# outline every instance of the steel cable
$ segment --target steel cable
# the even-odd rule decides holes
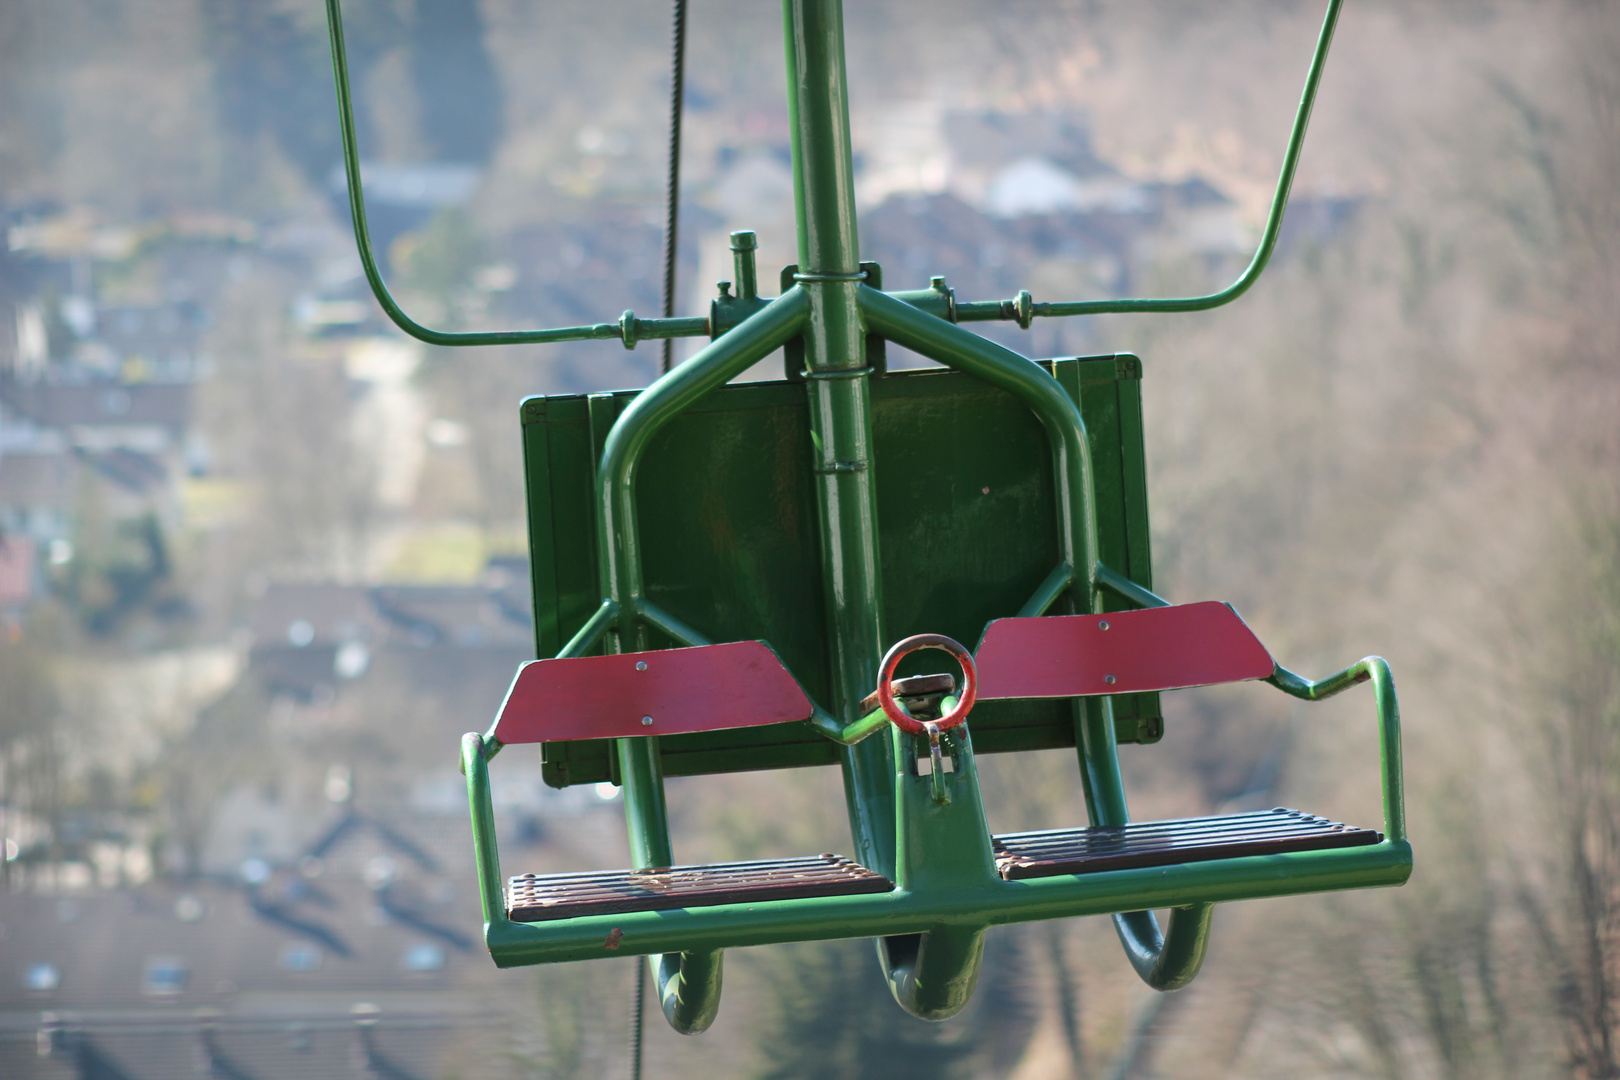
[[[675,0],[673,18],[672,66],[668,171],[666,194],[666,217],[662,314],[672,318],[676,299],[681,137],[684,91],[684,61],[686,30],[686,0]],[[631,1035],[631,1080],[641,1080],[642,1072],[646,986],[646,960],[637,956]],[[666,338],[662,343],[661,372],[666,373],[672,369],[674,340]]]
[[[636,970],[634,997],[631,1025],[631,1080],[641,1080],[642,1073],[644,1017],[646,990],[647,958],[637,956],[633,958]]]
[[[676,269],[678,242],[678,224],[682,119],[684,100],[684,64],[687,0],[674,0],[669,154],[664,262],[663,317],[672,318],[676,300]],[[673,361],[673,340],[663,339],[661,371],[666,373],[671,370]]]

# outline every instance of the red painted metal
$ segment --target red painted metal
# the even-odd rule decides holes
[[[936,731],[943,731],[962,723],[967,717],[978,696],[978,680],[974,659],[963,646],[947,636],[935,634],[919,634],[904,639],[890,648],[881,663],[877,691],[878,703],[891,723],[913,734],[922,734],[927,730],[925,724],[909,716],[896,700],[892,680],[899,660],[913,652],[930,648],[947,652],[959,663],[963,674],[963,683],[956,708],[932,724]]]
[[[1055,698],[1155,691],[1264,678],[1274,673],[1274,660],[1237,613],[1224,603],[1208,602],[1103,614],[999,619],[989,624],[977,653],[980,699]]]
[[[495,734],[503,744],[659,735],[737,728],[804,720],[813,713],[809,700],[772,650],[763,642],[745,641],[694,647],[590,657],[531,661],[521,666],[501,708]]]

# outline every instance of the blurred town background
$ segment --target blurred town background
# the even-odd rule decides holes
[[[482,951],[457,736],[485,727],[532,640],[517,405],[523,395],[642,387],[657,373],[657,349],[607,342],[447,353],[394,332],[368,295],[348,227],[322,4],[314,0],[6,0],[0,17],[0,1076],[51,1078],[567,1078],[628,1074],[631,961],[497,972]],[[1252,294],[1218,314],[1058,321],[988,332],[1033,357],[1128,351],[1142,356],[1157,587],[1171,598],[1231,600],[1285,665],[1318,677],[1374,651],[1391,658],[1401,690],[1416,874],[1403,890],[1225,906],[1199,982],[1165,998],[1139,985],[1102,918],[996,931],[975,1005],[944,1026],[914,1022],[890,1002],[866,942],[735,951],[716,1027],[686,1040],[649,1015],[647,1077],[1617,1078],[1620,1065],[1620,7],[1577,0],[1351,0],[1339,28],[1276,260]],[[882,2],[846,5],[862,250],[898,289],[944,274],[962,299],[1184,294],[1224,285],[1252,253],[1321,14],[1319,0]],[[659,309],[670,12],[625,0],[350,0],[346,9],[373,233],[406,309],[441,328],[514,328],[602,321]],[[691,5],[679,311],[705,313],[735,228],[758,230],[764,282],[794,258],[781,35],[775,6],[719,0]],[[1164,741],[1123,753],[1138,817],[1286,803],[1366,825],[1379,821],[1373,706],[1364,691],[1315,707],[1246,686],[1168,697]],[[682,860],[848,849],[837,775],[816,771],[671,783]],[[547,789],[534,756],[509,752],[493,771],[507,871],[621,866],[627,854],[614,789]],[[1084,815],[1073,755],[1052,752],[984,765],[994,828],[1078,825]]]

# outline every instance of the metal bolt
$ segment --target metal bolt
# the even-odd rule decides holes
[[[1104,675],[1104,680],[1105,684],[1112,685],[1116,684],[1116,678],[1113,674]],[[650,722],[650,718],[649,720],[643,722]]]
[[[641,722],[643,726],[651,726],[654,721],[652,716],[642,716]],[[1109,681],[1112,681],[1112,676],[1109,676]]]
[[[644,661],[638,661],[635,666],[635,670],[639,671],[643,671],[647,670],[647,663]]]
[[[1109,629],[1110,627],[1109,623],[1105,620],[1100,620],[1098,624],[1098,629],[1105,631]]]
[[[722,299],[729,299],[732,282],[723,280],[716,282],[719,294]]]

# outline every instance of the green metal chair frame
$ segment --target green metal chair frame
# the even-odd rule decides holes
[[[892,341],[1011,396],[1036,417],[1048,440],[1059,558],[1017,614],[1104,613],[1113,602],[1149,608],[1165,604],[1141,583],[1101,562],[1092,453],[1080,408],[1049,369],[963,329],[959,323],[1115,312],[1198,311],[1234,300],[1256,281],[1274,246],[1341,0],[1330,0],[1259,249],[1244,274],[1222,291],[1192,298],[1036,303],[1027,291],[999,301],[961,302],[940,282],[925,290],[884,292],[858,256],[840,0],[783,0],[799,261],[780,297],[759,297],[750,253],[738,262],[738,293],[716,302],[709,318],[640,319],[628,311],[616,323],[503,333],[445,333],[416,324],[391,298],[372,254],[367,231],[338,2],[327,0],[351,207],[364,270],[380,303],[398,326],[424,342],[452,346],[617,338],[630,348],[643,339],[709,335],[712,343],[634,397],[609,428],[592,472],[599,604],[556,656],[641,652],[661,644],[704,645],[704,636],[650,598],[636,477],[661,430],[778,348],[802,363],[826,622],[828,698],[814,705],[809,726],[836,746],[860,863],[893,880],[887,891],[595,914],[531,923],[509,919],[497,850],[487,767],[502,746],[492,730],[462,739],[488,947],[500,967],[630,954],[649,956],[667,1018],[678,1031],[702,1031],[718,1008],[722,947],[829,938],[873,937],[896,1000],[912,1015],[942,1020],[969,1000],[988,926],[1090,914],[1111,914],[1132,965],[1156,989],[1185,986],[1201,964],[1215,902],[1326,890],[1402,884],[1412,871],[1403,810],[1398,710],[1388,666],[1376,656],[1314,683],[1277,666],[1267,681],[1298,698],[1317,700],[1372,680],[1381,738],[1384,834],[1376,843],[1012,879],[998,869],[982,807],[967,725],[947,733],[954,771],[919,777],[904,764],[928,753],[927,740],[888,725],[883,712],[863,710],[887,646],[872,451],[873,341]],[[637,869],[673,867],[659,737],[613,739],[613,773],[622,784],[632,855]],[[1074,736],[1092,829],[1132,830],[1120,775],[1113,701],[1103,695],[1074,702]],[[1163,933],[1150,911],[1173,909]]]

